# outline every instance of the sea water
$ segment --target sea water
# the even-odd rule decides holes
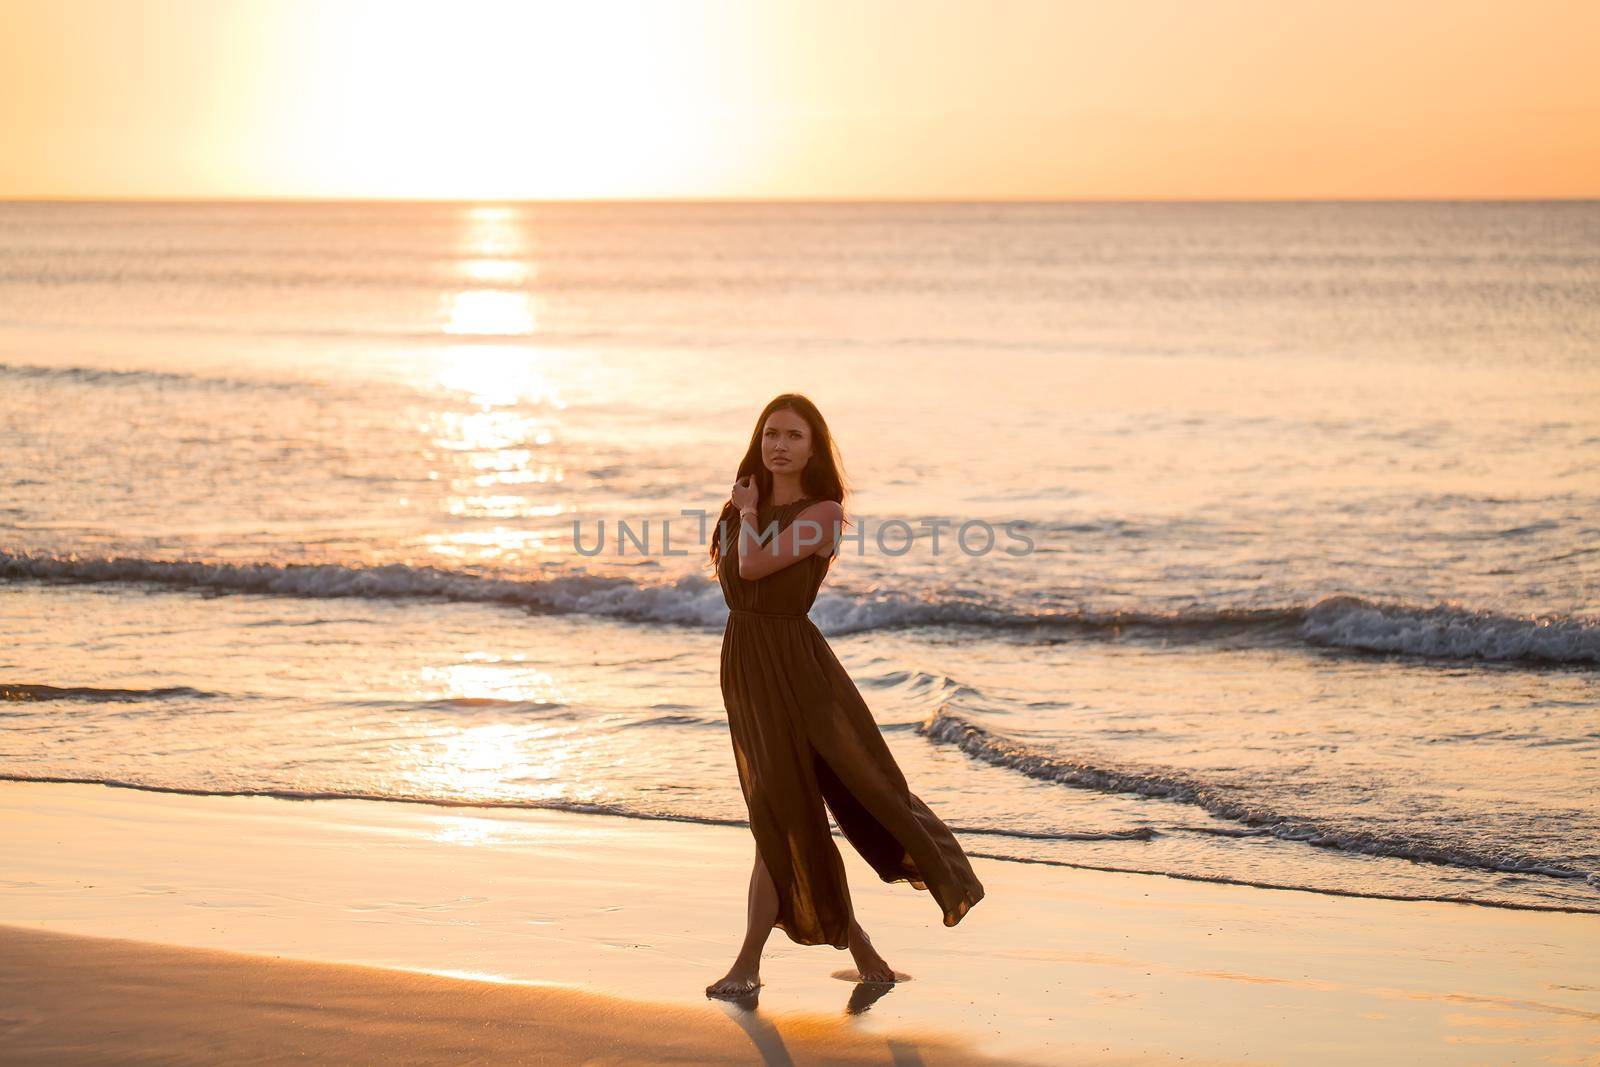
[[[852,535],[811,612],[867,700],[910,783],[977,856],[1334,892],[1600,912],[1600,203],[70,203],[12,202],[0,217],[0,775],[179,791],[530,807],[739,824],[745,817],[716,677],[725,606],[707,565],[705,537],[767,399],[799,390],[821,406],[844,460]]]

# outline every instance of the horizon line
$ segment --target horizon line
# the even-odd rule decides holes
[[[593,205],[598,204],[931,204],[1052,204],[1091,203],[1166,204],[1323,203],[1588,203],[1600,201],[1599,193],[1592,196],[1459,196],[1422,196],[1318,197],[1314,196],[1248,197],[1127,197],[1105,196],[1063,197],[744,197],[715,196],[701,197],[485,197],[463,196],[424,197],[342,196],[65,196],[43,195],[0,196],[0,203],[152,203],[457,204]]]

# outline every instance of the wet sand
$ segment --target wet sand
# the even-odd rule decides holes
[[[806,1063],[870,1064],[909,1062],[925,1064],[1002,1063],[966,1049],[902,1034],[884,1038],[858,1032],[836,1018],[791,1016],[776,1025],[747,1012],[650,1004],[560,988],[458,979],[418,973],[0,927],[0,995],[4,1001],[2,1062],[216,1064],[292,1062],[446,1064],[479,1063],[683,1064]]]

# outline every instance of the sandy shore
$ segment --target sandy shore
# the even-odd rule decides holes
[[[81,785],[0,782],[0,1016],[0,1062],[247,1062],[252,1061],[541,1062],[959,1063],[991,1056],[1042,1063],[1600,1063],[1600,920],[1593,916],[1352,898],[975,859],[990,896],[958,927],[946,930],[927,895],[881,883],[845,848],[859,915],[892,965],[913,977],[874,1000],[851,977],[847,953],[795,945],[774,932],[756,1006],[706,1002],[702,988],[724,970],[739,937],[751,846],[747,830],[551,812],[461,809],[394,803],[190,796]]]
[[[857,1032],[836,1018],[789,1016],[774,1025],[752,1013],[659,1005],[558,988],[457,979],[404,971],[295,960],[0,927],[0,999],[5,1003],[0,1062],[214,1064],[305,1062],[442,1064],[743,1064],[748,1062],[870,1064],[910,1062],[925,1064],[1001,1063],[965,1049],[906,1034],[881,1037]]]

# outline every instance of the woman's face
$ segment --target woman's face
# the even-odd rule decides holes
[[[803,418],[791,410],[783,409],[771,413],[765,422],[762,435],[762,459],[767,469],[775,474],[792,474],[798,476],[805,466],[812,453],[811,429]]]

